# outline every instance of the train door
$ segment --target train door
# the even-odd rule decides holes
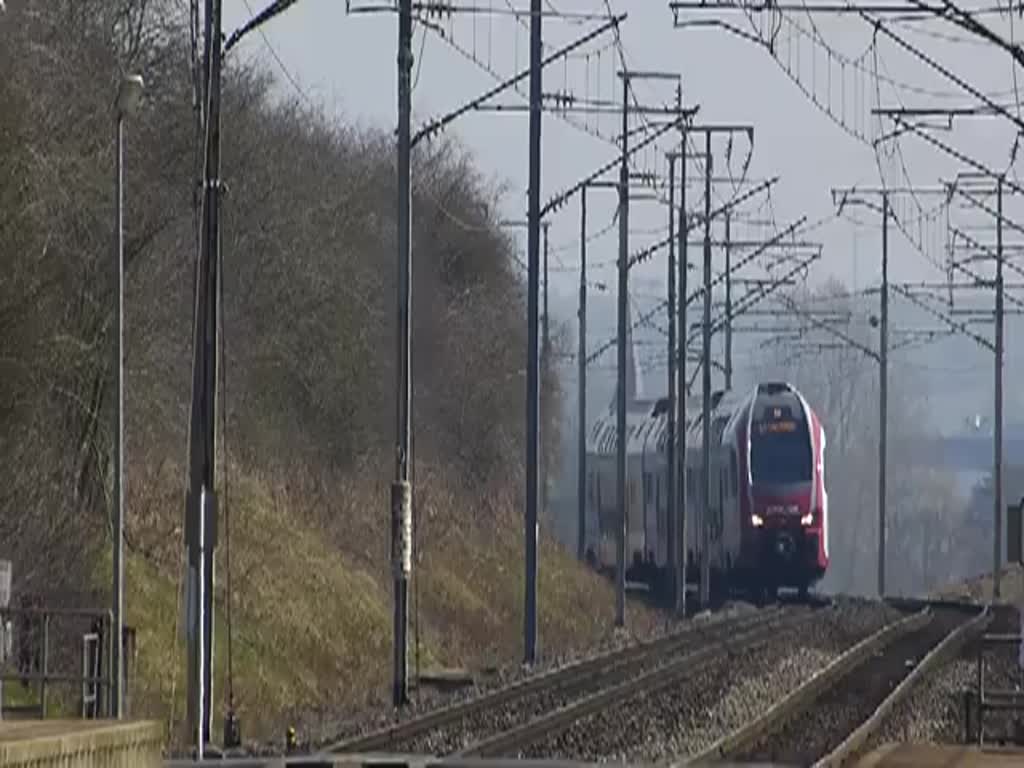
[[[643,540],[643,507],[642,488],[638,487],[637,478],[637,467],[630,467],[627,463],[627,486],[626,567],[628,568],[635,559],[637,553],[642,552]]]
[[[734,445],[728,445],[723,448],[723,458],[721,471],[723,494],[722,512],[723,548],[728,562],[734,562],[737,558],[739,546],[740,510],[737,451]]]
[[[654,472],[655,480],[656,531],[653,557],[657,566],[661,567],[667,564],[668,542],[667,509],[668,505],[667,480],[666,473],[660,470]]]
[[[719,451],[712,445],[709,479],[709,495],[704,506],[708,526],[709,556],[712,565],[716,567],[720,560],[721,539],[719,522],[721,511],[721,487]]]
[[[645,466],[642,471],[643,487],[643,497],[642,506],[643,510],[642,521],[643,539],[639,546],[638,551],[641,561],[645,561],[650,550],[651,543],[657,540],[653,529],[656,521],[654,503],[653,475]]]
[[[687,508],[687,531],[688,561],[697,573],[702,556],[702,528],[707,518],[704,501],[705,495],[703,484],[702,465],[700,459],[696,456],[694,451],[688,451],[687,484],[688,503]]]

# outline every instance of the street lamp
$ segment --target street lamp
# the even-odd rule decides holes
[[[123,513],[124,483],[124,365],[124,248],[123,225],[123,126],[125,118],[135,113],[141,101],[145,83],[140,75],[129,75],[122,78],[118,90],[115,104],[116,118],[116,176],[115,181],[116,213],[116,248],[114,269],[116,289],[115,312],[115,370],[116,382],[113,447],[114,459],[114,540],[113,563],[113,617],[112,640],[114,655],[112,674],[112,716],[119,719],[123,716],[124,673],[123,644],[124,580],[123,547],[124,519]]]

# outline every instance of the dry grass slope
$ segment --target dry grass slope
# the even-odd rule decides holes
[[[390,691],[391,595],[386,567],[368,568],[365,559],[351,556],[334,542],[332,533],[258,475],[235,473],[231,493],[234,688],[237,707],[248,738],[279,738],[284,724],[296,721],[314,725],[317,713],[329,720],[355,713],[366,705],[385,706]],[[522,542],[519,522],[509,515],[489,526],[461,526],[460,535],[448,536],[422,552],[419,589],[422,669],[444,666],[476,668],[513,663],[521,656]],[[135,714],[163,719],[174,742],[184,740],[184,646],[180,630],[180,584],[175,563],[178,541],[170,541],[157,557],[133,553],[128,561],[127,622],[137,628],[138,654],[131,697]],[[568,552],[545,536],[542,542],[540,569],[540,639],[542,655],[559,654],[594,643],[609,633],[614,602],[610,583],[578,564]],[[224,529],[221,525],[215,679],[218,723],[226,701],[227,643]],[[650,631],[660,619],[655,612],[643,606],[630,607],[630,629],[640,634]],[[109,558],[97,567],[97,591],[104,591],[109,571]],[[455,522],[464,517],[455,509],[447,514]],[[180,514],[179,508],[167,508],[166,517]]]

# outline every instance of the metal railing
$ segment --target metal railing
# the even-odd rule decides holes
[[[981,637],[978,644],[976,690],[966,692],[964,705],[965,743],[975,742],[980,746],[984,746],[985,732],[985,715],[992,712],[1024,712],[1024,691],[1019,688],[1009,689],[987,688],[985,684],[985,653],[986,649],[1010,645],[1019,646],[1024,638],[1023,634],[986,634]],[[1016,740],[1020,739],[1020,728],[1014,736]]]
[[[12,653],[0,655],[0,720],[4,717],[3,686],[7,683],[21,683],[25,688],[38,687],[38,706],[8,707],[8,713],[19,711],[45,719],[48,713],[49,693],[54,686],[66,686],[79,689],[79,710],[83,718],[109,717],[111,713],[111,670],[113,655],[111,636],[112,617],[110,610],[66,609],[24,606],[0,608],[0,626],[11,627],[11,636],[4,638]],[[129,689],[130,660],[134,655],[134,629],[126,627],[122,640],[125,645],[125,690]],[[54,651],[64,648],[64,652],[59,658],[80,661],[78,673],[54,668]],[[53,644],[54,628],[62,623],[65,636],[57,647]]]

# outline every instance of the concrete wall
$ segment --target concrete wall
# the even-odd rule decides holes
[[[46,720],[42,721],[10,721],[0,723],[0,765],[8,767],[59,768],[158,768],[162,766],[163,726],[156,722],[68,721]]]

